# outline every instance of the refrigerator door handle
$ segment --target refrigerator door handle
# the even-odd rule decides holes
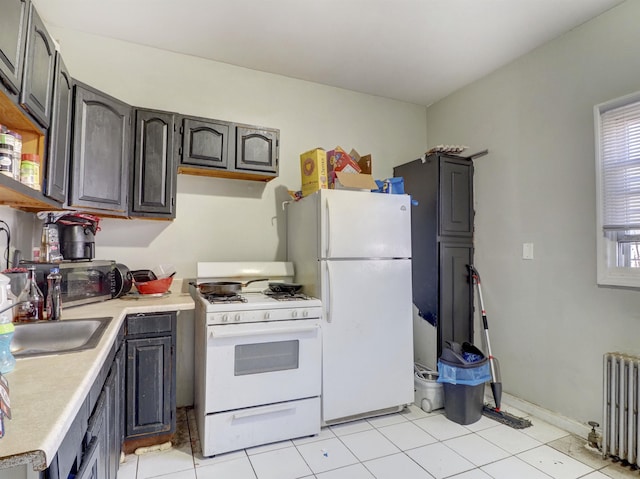
[[[331,274],[329,262],[325,262],[326,270],[326,275],[327,281],[326,288],[325,303],[324,301],[325,307],[327,324],[332,322],[331,313],[332,296],[331,285]]]
[[[330,220],[331,216],[330,211],[330,205],[329,198],[327,198],[326,203],[325,209],[326,213],[326,240],[325,245],[326,243],[325,257],[330,259],[331,255],[331,237]]]

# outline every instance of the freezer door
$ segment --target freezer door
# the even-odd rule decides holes
[[[409,196],[335,190],[321,190],[320,201],[321,240],[320,249],[320,257],[329,259],[336,258],[411,258],[411,216]]]
[[[322,405],[324,422],[329,423],[337,420],[412,403],[414,394],[413,381],[413,332],[412,319],[411,260],[344,260],[344,261],[321,261],[321,278],[323,306],[326,312],[322,328],[323,332]]]

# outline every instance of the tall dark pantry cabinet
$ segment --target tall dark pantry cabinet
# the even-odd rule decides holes
[[[473,228],[474,222],[473,199],[473,162],[468,158],[440,153],[435,153],[394,168],[394,177],[403,177],[405,190],[419,205],[412,207],[412,262],[413,300],[420,316],[437,328],[437,356],[440,356],[446,341],[464,342],[473,340],[473,285],[466,265],[473,263]]]

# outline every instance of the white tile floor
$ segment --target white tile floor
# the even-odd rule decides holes
[[[119,471],[119,479],[282,479],[305,478],[330,479],[514,479],[637,478],[638,474],[604,459],[583,447],[585,441],[533,417],[533,427],[517,430],[484,417],[474,424],[463,426],[448,420],[442,410],[429,414],[412,405],[400,413],[324,428],[318,436],[296,439],[225,454],[212,458],[202,458],[192,409],[180,409],[175,447],[166,451],[127,456]],[[527,416],[520,411],[507,409],[513,414]]]

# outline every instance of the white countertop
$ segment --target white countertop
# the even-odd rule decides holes
[[[127,314],[188,310],[194,309],[194,303],[189,293],[180,293],[181,281],[175,280],[172,286],[172,294],[164,298],[129,300],[116,299],[84,306],[63,309],[62,320],[97,317],[113,317],[96,348],[78,352],[28,358],[18,358],[15,370],[5,375],[9,382],[12,420],[5,419],[5,436],[0,439],[0,469],[31,463],[34,470],[43,470],[49,466],[99,372],[106,358],[124,319]]]

